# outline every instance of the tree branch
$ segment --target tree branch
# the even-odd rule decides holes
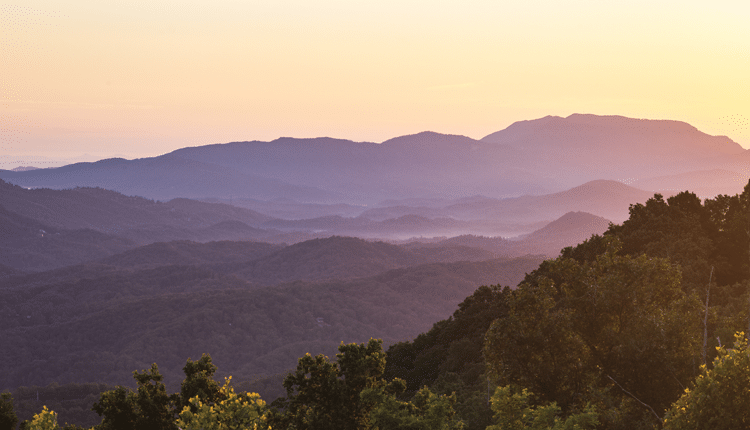
[[[624,392],[640,403],[644,406],[648,408],[661,423],[662,419],[658,414],[657,414],[653,408],[639,399],[630,392],[622,387],[621,385],[610,376],[606,375],[609,379],[613,382]]]
[[[709,281],[707,288],[705,310],[703,325],[704,327],[703,337],[703,341],[702,360],[704,365],[708,364],[706,359],[707,353],[707,322],[709,307],[710,290],[712,278],[714,268],[712,265]]]

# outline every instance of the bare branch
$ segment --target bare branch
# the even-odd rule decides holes
[[[653,408],[639,399],[630,392],[622,387],[621,385],[610,376],[606,375],[609,379],[617,385],[621,390],[640,403],[651,411],[657,419],[661,422],[662,418],[657,414]]]
[[[703,340],[702,360],[704,365],[708,364],[707,363],[707,357],[706,359],[707,352],[707,322],[709,306],[710,291],[712,278],[714,267],[712,266],[708,285],[707,290],[704,319],[703,323],[704,327]]]

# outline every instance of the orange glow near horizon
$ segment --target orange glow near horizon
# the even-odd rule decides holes
[[[355,2],[340,0],[263,2],[259,1],[191,2],[157,0],[153,2],[31,0],[0,7],[0,157],[22,155],[73,157],[86,153],[101,157],[120,155],[130,158],[162,154],[181,147],[241,140],[271,140],[281,136],[304,137],[328,136],[359,141],[383,141],[396,136],[428,130],[480,138],[520,120],[584,113],[686,121],[707,134],[726,136],[750,148],[750,27],[744,21],[750,14],[750,3],[729,0],[708,6],[701,2],[644,1],[618,2],[538,0],[508,5],[482,2],[406,1]]]

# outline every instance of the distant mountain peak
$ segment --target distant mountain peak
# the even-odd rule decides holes
[[[600,190],[604,189],[613,191],[616,190],[632,190],[643,191],[619,181],[614,180],[602,179],[598,179],[596,180],[592,180],[573,188],[562,192],[577,192],[586,190]]]
[[[582,151],[581,156],[593,158],[607,154],[632,163],[644,158],[644,154],[652,154],[644,159],[647,163],[655,157],[667,159],[702,158],[737,155],[745,152],[744,148],[725,136],[711,136],[685,122],[672,120],[638,119],[615,115],[600,115],[575,113],[567,117],[549,116],[533,120],[515,122],[503,130],[485,136],[481,141],[489,143],[503,144],[522,149],[536,151],[545,150],[570,151]]]
[[[36,170],[40,169],[40,168],[32,166],[21,166],[17,167],[10,170],[16,172],[20,172],[27,171]]]
[[[302,138],[286,137],[280,137],[268,143],[275,144],[280,144],[280,143],[304,145],[315,144],[351,144],[358,143],[351,140],[328,137]]]
[[[478,141],[463,135],[458,135],[446,134],[430,131],[424,131],[419,133],[392,138],[381,143],[381,145],[414,144],[429,144],[449,142],[454,143],[458,140],[462,143],[478,143]]]

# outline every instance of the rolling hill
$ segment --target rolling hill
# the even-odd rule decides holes
[[[421,264],[388,270],[394,262],[381,257],[380,264],[374,256],[420,255],[391,245],[366,243],[358,239],[334,238],[325,243],[315,241],[280,254],[278,250],[256,260],[277,264],[272,273],[280,273],[277,267],[294,266],[307,250],[303,248],[338,247],[338,255],[352,259],[348,265],[323,257],[295,273],[302,281],[260,288],[233,271],[239,266],[225,263],[222,254],[238,261],[273,251],[264,245],[220,242],[207,244],[183,242],[149,245],[90,264],[41,273],[6,277],[0,290],[5,302],[0,311],[0,336],[5,340],[0,356],[11,370],[0,377],[0,389],[22,385],[95,381],[113,384],[130,384],[132,370],[145,368],[155,361],[172,386],[181,380],[181,369],[186,359],[208,351],[224,374],[232,374],[238,380],[250,380],[256,376],[279,373],[293,367],[298,357],[306,352],[332,354],[340,342],[361,342],[373,337],[382,337],[387,343],[410,338],[450,314],[457,304],[480,284],[495,283],[515,285],[542,260],[538,257],[467,262]],[[372,266],[371,270],[358,273],[378,273],[357,279],[308,282],[320,274],[338,274],[340,269]],[[150,257],[162,255],[162,261]]]

